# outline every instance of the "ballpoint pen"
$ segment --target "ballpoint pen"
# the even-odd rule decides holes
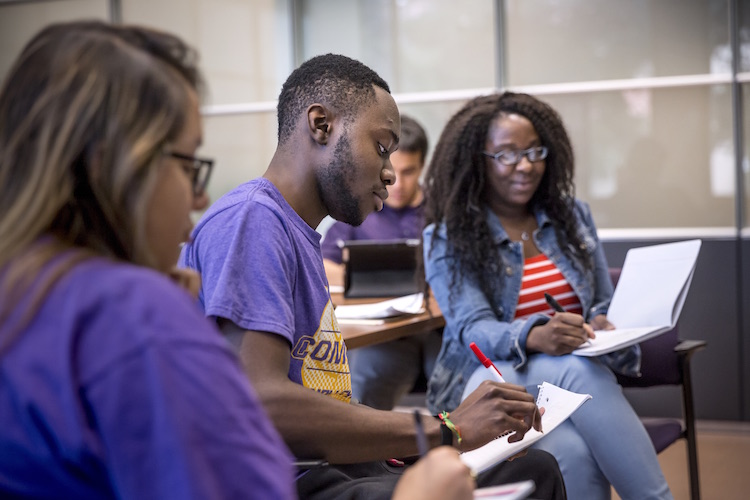
[[[420,457],[424,456],[428,450],[428,445],[426,435],[425,435],[421,420],[421,415],[419,410],[414,410],[414,416],[416,432],[416,438],[418,450]]]
[[[505,383],[505,381],[500,372],[490,359],[486,357],[473,341],[470,345],[471,349],[484,367],[488,369],[493,374],[493,378],[498,382]]]
[[[554,297],[547,293],[544,294],[545,299],[549,306],[553,308],[556,312],[565,312],[562,306],[556,301]]]

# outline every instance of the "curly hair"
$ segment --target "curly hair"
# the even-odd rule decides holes
[[[362,63],[346,56],[329,53],[311,58],[295,70],[291,74],[283,85],[279,96],[277,108],[278,124],[278,143],[282,145],[291,137],[297,119],[307,106],[316,102],[334,107],[343,115],[345,121],[358,112],[363,105],[368,105],[373,101],[375,94],[373,86],[379,87],[390,93],[389,85],[374,71]]]
[[[527,94],[507,92],[474,98],[451,118],[445,127],[434,150],[426,178],[425,226],[435,223],[445,225],[450,256],[457,264],[451,271],[451,289],[454,290],[458,275],[468,275],[476,278],[482,291],[496,311],[495,297],[503,281],[495,279],[502,267],[497,246],[491,238],[486,213],[485,187],[486,181],[486,158],[482,155],[491,123],[501,114],[515,114],[523,116],[532,123],[541,141],[549,150],[544,174],[539,186],[529,203],[529,210],[543,209],[550,217],[560,246],[568,257],[582,269],[591,269],[594,265],[576,229],[575,220],[574,156],[569,138],[559,114],[547,104]]]

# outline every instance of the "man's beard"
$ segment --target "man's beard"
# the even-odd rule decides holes
[[[360,210],[359,202],[352,192],[350,183],[354,181],[352,178],[355,171],[354,166],[354,160],[347,134],[344,134],[339,140],[334,151],[333,161],[321,170],[317,178],[318,191],[329,214],[335,219],[357,227],[365,220]]]

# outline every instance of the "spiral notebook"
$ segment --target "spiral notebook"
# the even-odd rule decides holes
[[[476,473],[481,473],[496,464],[520,452],[542,438],[557,427],[582,405],[591,398],[591,395],[571,392],[544,381],[540,386],[537,398],[537,406],[546,410],[542,416],[542,432],[532,429],[527,432],[521,441],[510,443],[508,438],[514,433],[507,433],[493,440],[481,447],[461,454],[462,461]]]

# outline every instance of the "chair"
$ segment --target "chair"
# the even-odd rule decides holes
[[[695,432],[695,419],[690,366],[690,361],[693,354],[706,347],[706,341],[680,340],[677,326],[670,331],[641,343],[642,356],[641,377],[632,377],[617,375],[618,381],[622,387],[651,387],[665,385],[677,385],[681,387],[682,419],[672,418],[655,418],[641,417],[642,421],[658,454],[680,438],[685,438],[687,445],[687,449],[690,485],[690,495],[692,500],[700,500],[699,476],[697,456],[697,442]],[[610,276],[615,286],[619,278],[621,269],[617,268],[609,268]]]

